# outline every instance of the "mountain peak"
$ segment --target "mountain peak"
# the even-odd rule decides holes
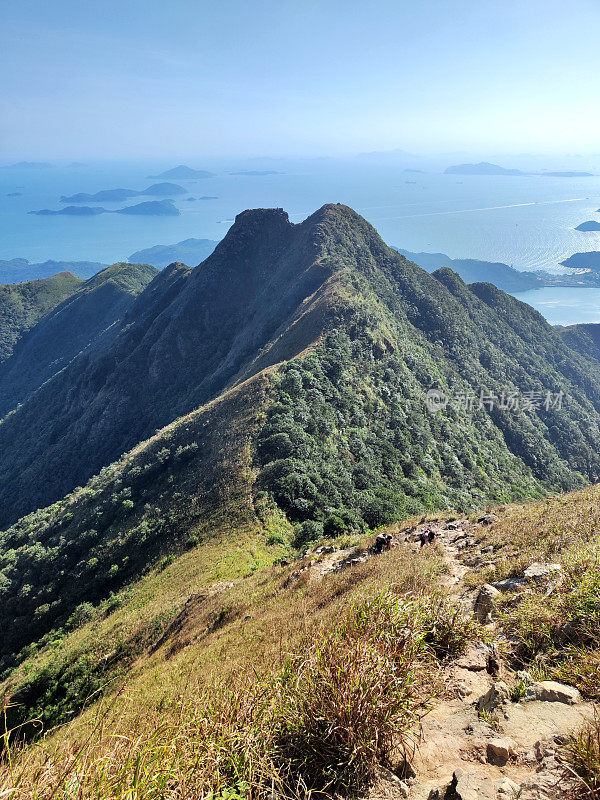
[[[289,231],[293,226],[289,219],[288,213],[282,208],[259,208],[257,209],[248,209],[236,215],[234,223],[228,232],[228,236],[243,232],[255,233],[267,230],[274,231]]]

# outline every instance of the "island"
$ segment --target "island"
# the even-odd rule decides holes
[[[561,262],[561,265],[569,269],[574,270],[600,271],[600,251],[591,251],[589,252],[579,252],[574,254]]]
[[[180,215],[180,211],[173,204],[170,200],[163,200],[161,201],[148,201],[113,211],[101,207],[77,206],[71,205],[59,210],[44,209],[37,211],[29,211],[30,214],[46,216],[52,216],[61,215],[87,217],[100,215],[106,213],[114,213],[130,215],[163,216],[171,216]]]
[[[211,172],[203,170],[195,170],[184,165],[180,165],[176,167],[159,174],[150,176],[150,178],[173,179],[188,180],[215,177],[215,174]]]
[[[70,216],[95,216],[106,212],[104,208],[100,207],[76,206],[68,206],[59,210],[44,209],[36,211],[31,211],[27,213],[31,214],[45,216],[67,215]]]
[[[482,162],[475,164],[461,164],[448,167],[443,174],[474,175],[500,175],[517,176],[527,174],[517,169],[507,169],[500,166],[486,162]]]
[[[173,216],[180,215],[180,211],[174,205],[170,200],[163,200],[161,201],[147,201],[131,206],[126,207],[118,210],[114,213],[133,215],[166,216]]]
[[[594,220],[590,220],[592,221],[587,221],[582,223],[575,228],[575,230],[585,232],[600,231],[600,223]]]
[[[11,192],[6,194],[7,197],[17,197],[22,196],[22,193],[20,192]]]
[[[2,166],[1,169],[19,169],[23,170],[44,169],[49,168],[52,166],[50,163],[42,162],[35,162],[23,161],[16,163]]]
[[[71,196],[61,196],[60,202],[65,203],[111,202],[120,202],[133,197],[142,196],[148,196],[169,197],[186,194],[187,190],[183,187],[173,183],[156,183],[143,190],[135,190],[122,188],[98,191],[94,194],[78,193]]]
[[[213,240],[190,238],[171,245],[158,245],[137,251],[128,257],[129,263],[140,263],[149,264],[159,268],[163,268],[174,262],[180,262],[190,265],[195,265],[201,262],[212,253],[218,242]]]

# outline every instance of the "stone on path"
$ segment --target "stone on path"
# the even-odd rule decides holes
[[[474,607],[474,613],[477,619],[482,623],[486,623],[491,615],[494,608],[496,599],[501,595],[501,592],[491,584],[486,584],[480,588]]]
[[[445,797],[454,800],[495,800],[497,795],[493,780],[489,777],[474,773],[469,773],[459,768],[454,771],[453,779],[446,792]]]
[[[582,702],[580,692],[574,687],[566,685],[553,681],[540,681],[529,686],[526,690],[523,699],[526,701],[532,701],[557,702],[573,705]]]
[[[523,573],[525,578],[529,581],[538,583],[562,571],[562,564],[552,563],[533,562]]]
[[[477,704],[480,709],[490,712],[494,710],[499,706],[510,701],[510,689],[504,681],[498,681],[493,684],[485,695],[480,698]]]
[[[514,741],[508,737],[501,737],[495,737],[487,741],[487,758],[488,762],[501,766],[507,763],[511,757],[516,756],[516,745]]]

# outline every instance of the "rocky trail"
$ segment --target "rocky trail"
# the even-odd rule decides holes
[[[484,625],[485,638],[471,646],[465,654],[445,667],[442,674],[447,692],[423,719],[416,739],[407,774],[399,775],[382,768],[367,800],[391,800],[396,797],[423,800],[557,800],[565,797],[565,783],[559,784],[562,768],[556,757],[559,746],[594,713],[594,705],[583,701],[577,689],[550,681],[535,682],[528,673],[513,674],[499,655],[506,640],[493,619],[494,600],[504,591],[526,588],[528,583],[544,581],[550,585],[561,566],[553,564],[533,564],[518,578],[474,590],[465,583],[466,575],[490,565],[491,547],[480,549],[474,534],[478,527],[495,522],[493,515],[487,515],[474,522],[464,519],[418,525],[394,540],[393,545],[419,549],[418,537],[422,530],[432,527],[448,561],[448,569],[441,581],[451,597],[467,613],[475,615]],[[310,580],[320,579],[329,572],[347,568],[373,557],[374,552],[334,551],[321,549],[301,568],[310,570]],[[516,702],[514,688],[519,680],[524,692]]]
[[[485,626],[487,638],[473,645],[462,657],[445,668],[443,675],[448,697],[439,701],[423,719],[411,764],[413,774],[402,780],[392,773],[381,775],[370,795],[370,799],[405,797],[420,800],[555,800],[565,796],[564,783],[558,786],[562,768],[556,759],[557,749],[570,733],[593,715],[593,704],[583,702],[577,689],[548,681],[534,682],[526,672],[518,676],[526,686],[524,697],[515,703],[510,699],[517,677],[509,671],[499,655],[503,637],[492,617],[494,600],[503,590],[514,589],[514,585],[486,585],[480,590],[472,590],[463,581],[469,572],[487,566],[490,553],[479,550],[474,534],[476,527],[494,523],[494,515],[485,515],[476,524],[463,519],[433,526],[448,562],[448,571],[442,580],[450,595],[466,612],[474,614]],[[523,586],[532,581],[551,580],[558,566],[534,564],[514,583]],[[404,545],[416,547],[413,543],[425,524],[410,532]]]

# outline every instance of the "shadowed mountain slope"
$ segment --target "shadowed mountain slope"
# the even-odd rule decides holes
[[[328,205],[295,226],[281,209],[243,212],[213,254],[191,272],[176,267],[160,276],[138,297],[117,335],[101,348],[89,349],[53,378],[0,426],[0,496],[4,526],[29,510],[59,498],[161,426],[218,396],[224,389],[276,363],[295,358],[318,342],[316,353],[278,370],[266,432],[258,437],[259,484],[295,522],[320,522],[327,508],[354,515],[365,525],[419,508],[452,503],[459,506],[539,493],[546,488],[572,488],[600,474],[600,389],[598,365],[571,351],[539,314],[492,287],[468,287],[449,269],[432,276],[385,245],[371,225],[345,206]],[[539,394],[541,399],[530,407],[506,408],[479,402],[481,392]],[[432,386],[447,393],[449,402],[440,413],[429,413],[423,399]],[[561,392],[567,398],[561,408],[544,407],[545,394]],[[475,397],[472,407],[460,409],[459,396]]]
[[[176,263],[161,272],[129,305],[113,336],[103,336],[42,386],[0,425],[0,499],[5,526],[31,510],[0,537],[0,629],[5,630],[2,654],[10,661],[20,648],[63,623],[80,603],[101,601],[139,575],[165,553],[180,553],[190,536],[204,538],[213,528],[235,531],[237,524],[259,529],[266,510],[280,520],[299,547],[321,536],[360,531],[434,508],[466,509],[583,485],[600,474],[600,365],[570,349],[537,312],[488,284],[468,286],[448,268],[430,275],[385,245],[374,228],[347,207],[330,204],[295,226],[280,209],[243,212],[215,253],[193,270]],[[430,411],[424,399],[432,387],[447,400]],[[547,392],[564,394],[561,406],[543,403]],[[502,395],[516,396],[517,403],[503,404]]]
[[[0,285],[0,362],[6,360],[11,354],[15,344],[24,333],[37,323],[40,319],[73,293],[82,284],[82,280],[69,272],[61,272],[48,278],[42,278],[22,283]]]
[[[569,326],[558,327],[557,330],[562,339],[567,343],[569,347],[583,355],[600,361],[600,323],[582,323]]]
[[[61,302],[54,303],[54,308],[19,340],[11,357],[0,365],[0,417],[4,415],[21,403],[47,380],[62,369],[79,353],[87,348],[97,345],[101,338],[107,341],[116,331],[118,324],[132,304],[137,294],[144,289],[157,273],[156,269],[147,265],[115,264],[84,282],[72,276],[67,280],[68,296]],[[37,280],[34,284],[46,282]]]

